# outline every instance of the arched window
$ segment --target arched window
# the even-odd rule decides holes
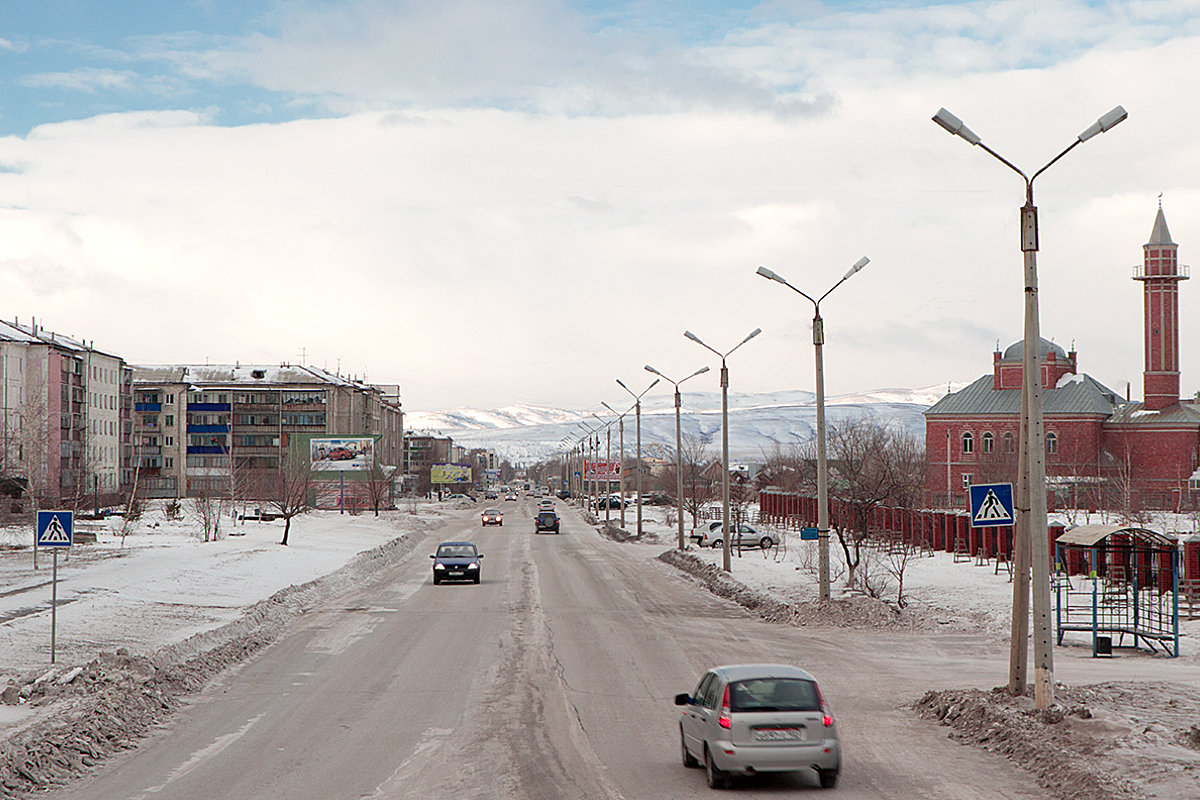
[[[1004,452],[1009,453],[1015,452],[1016,448],[1015,438],[1011,432],[1004,434],[1003,438],[1004,446]]]
[[[1058,451],[1058,438],[1056,434],[1052,432],[1046,434],[1046,446],[1048,454],[1056,454]]]
[[[965,454],[973,453],[974,445],[974,440],[973,436],[970,432],[966,432],[961,435],[962,451]]]
[[[994,446],[994,437],[992,433],[988,432],[983,434],[982,439],[982,453],[992,453]]]

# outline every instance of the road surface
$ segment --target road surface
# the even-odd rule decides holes
[[[49,796],[63,800],[260,798],[302,800],[464,797],[563,800],[573,798],[669,800],[707,795],[703,771],[680,766],[675,693],[690,692],[705,669],[718,663],[779,661],[798,664],[816,674],[839,722],[845,756],[841,781],[834,793],[819,789],[814,775],[759,776],[736,784],[737,797],[832,796],[846,799],[1029,800],[1043,796],[1030,777],[1000,757],[956,744],[939,728],[898,707],[930,687],[993,686],[1006,674],[1007,649],[974,637],[808,629],[767,624],[733,604],[717,599],[673,569],[599,536],[561,502],[562,534],[533,534],[533,503],[505,504],[505,526],[481,528],[477,513],[466,512],[429,536],[410,559],[376,581],[306,614],[274,645],[214,683],[138,749],[107,762],[97,773]],[[474,539],[484,554],[482,584],[431,584],[429,552],[447,539]]]

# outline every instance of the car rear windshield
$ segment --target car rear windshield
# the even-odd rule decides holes
[[[539,514],[539,519],[543,522],[554,521],[556,517],[556,512],[543,512]]]
[[[775,712],[820,711],[820,702],[815,682],[801,679],[769,678],[759,678],[730,683],[730,710],[736,712]]]

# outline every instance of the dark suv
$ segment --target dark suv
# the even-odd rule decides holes
[[[559,518],[556,512],[552,511],[542,511],[534,518],[535,524],[535,532],[539,533],[548,532],[559,533]]]

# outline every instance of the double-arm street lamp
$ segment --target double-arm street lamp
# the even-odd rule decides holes
[[[1032,563],[1033,590],[1035,708],[1047,709],[1054,703],[1053,650],[1051,636],[1049,569],[1042,385],[1040,370],[1041,350],[1036,253],[1038,249],[1037,211],[1033,201],[1033,180],[1078,145],[1118,124],[1128,116],[1126,110],[1118,105],[1081,133],[1073,143],[1030,176],[983,143],[980,138],[943,107],[932,119],[948,132],[978,146],[1022,177],[1025,184],[1025,204],[1021,209],[1020,227],[1021,249],[1024,254],[1024,307],[1022,413],[1021,420],[1014,558],[1015,562],[1009,692],[1013,694],[1023,694],[1026,684],[1027,645],[1030,559]]]
[[[675,387],[674,397],[676,430],[676,460],[677,496],[678,550],[685,550],[683,517],[683,479],[681,429],[681,400],[680,385],[691,378],[709,371],[709,366],[704,366],[679,381],[675,381],[650,365],[646,365],[645,369],[667,381]]]
[[[757,274],[786,286],[810,301],[814,308],[813,331],[813,341],[815,353],[817,462],[819,584],[819,599],[822,603],[830,599],[829,527],[828,487],[823,360],[823,319],[820,313],[820,303],[844,282],[867,265],[870,260],[864,256],[853,265],[837,283],[817,299],[800,290],[776,273],[763,266],[758,267]]]
[[[685,331],[684,336],[717,355],[721,360],[720,382],[722,393],[722,494],[723,510],[722,514],[723,570],[731,573],[731,552],[733,539],[730,528],[730,504],[727,400],[729,379],[726,358],[743,345],[762,332],[760,327],[751,332],[733,348],[723,354],[705,343],[691,331]]]
[[[632,391],[619,379],[615,381],[634,398],[635,404],[636,434],[636,444],[637,456],[635,481],[636,489],[636,513],[637,531],[636,536],[640,538],[642,534],[642,455],[640,429],[640,401],[643,396],[658,383],[660,379],[656,378],[648,387],[639,394]],[[621,502],[624,506],[624,497]]]
[[[586,431],[585,438],[587,443],[581,477],[583,488],[581,504],[581,508],[586,508],[588,500],[587,472],[589,462],[595,470],[595,459],[598,448],[598,436],[594,440],[593,435],[598,432],[599,427],[594,428],[580,421],[577,426]],[[593,477],[593,488],[595,488],[595,477]]]
[[[593,413],[592,416],[604,426],[606,443],[604,478],[605,519],[606,525],[610,519],[611,495],[611,483],[609,469],[611,462],[611,426],[614,420],[606,421]],[[599,503],[600,493],[597,489],[597,503]],[[599,481],[599,471],[597,471],[597,486]]]
[[[617,416],[619,436],[619,466],[618,475],[620,498],[619,510],[620,512],[620,526],[623,531],[625,528],[625,509],[626,505],[625,498],[624,465],[624,460],[623,421],[624,417],[633,407],[623,412],[619,413],[603,400],[601,404],[612,413]]]

